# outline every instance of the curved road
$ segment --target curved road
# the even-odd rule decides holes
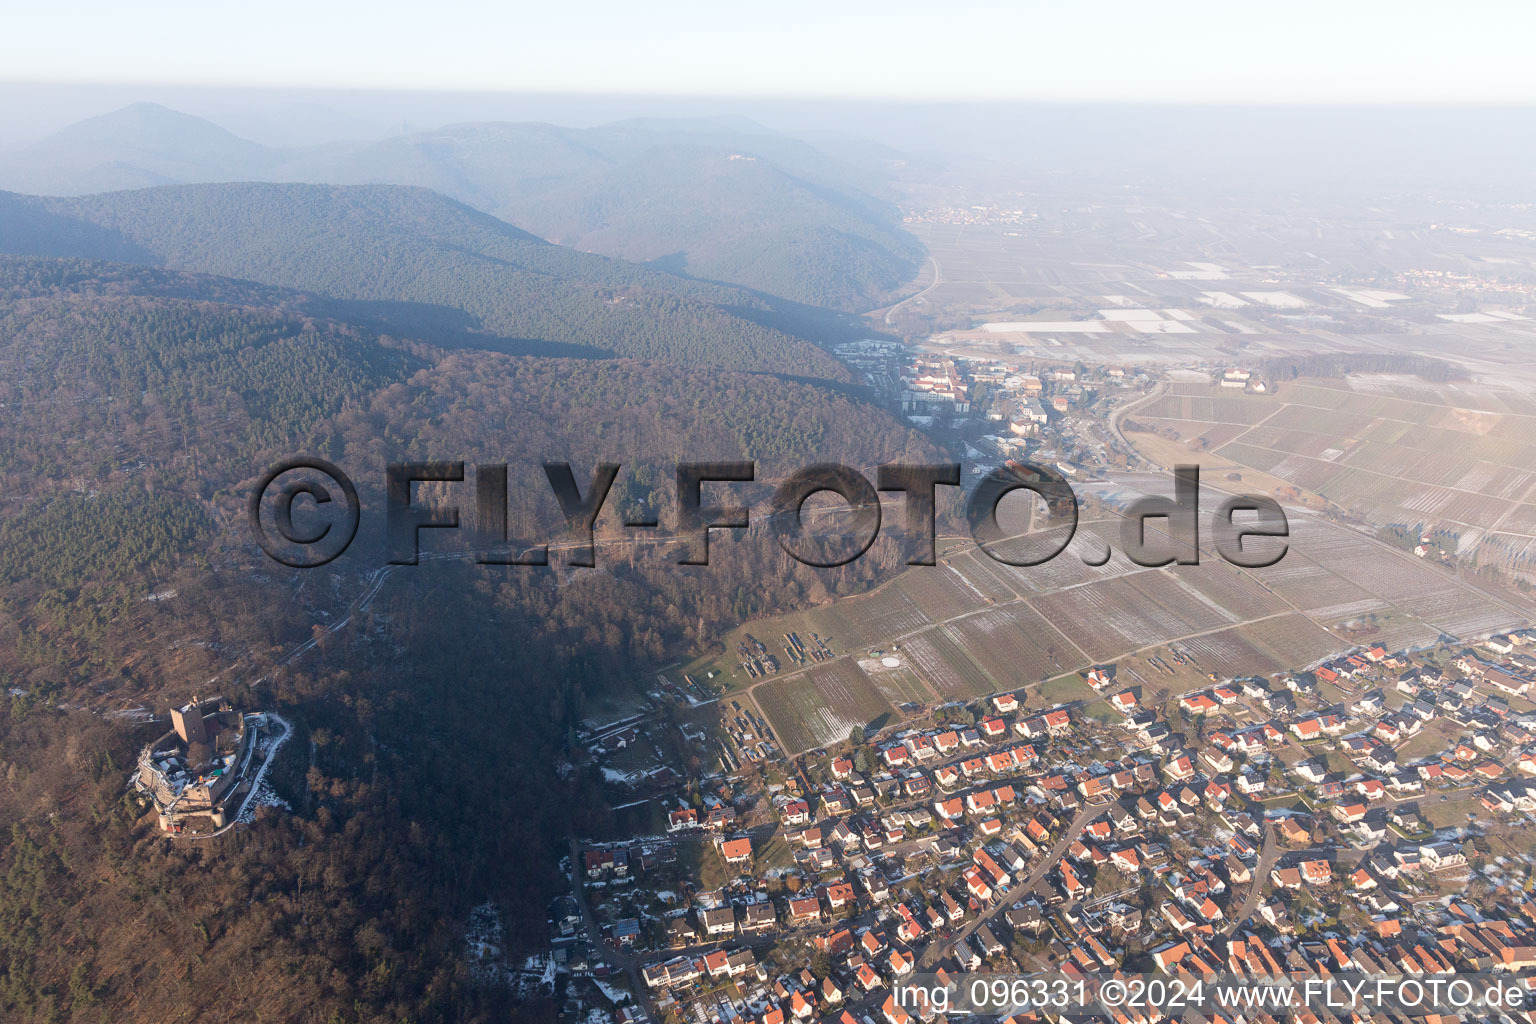
[[[925,296],[942,282],[941,268],[938,261],[930,254],[928,258],[933,267],[934,280],[924,288],[914,294],[890,307],[884,315],[884,321],[886,325],[890,325],[895,314],[903,306]]]
[[[1168,381],[1159,381],[1154,389],[1146,395],[1124,404],[1112,411],[1107,422],[1108,431],[1124,445],[1129,453],[1140,456],[1139,450],[1125,437],[1120,425],[1121,420],[1126,414],[1163,396],[1168,388]],[[1143,457],[1143,461],[1148,461]]]

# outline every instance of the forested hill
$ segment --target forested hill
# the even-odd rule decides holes
[[[906,163],[902,155],[850,140],[830,139],[816,145],[739,119],[650,119],[580,129],[537,123],[489,122],[458,124],[384,139],[295,149],[257,145],[202,119],[145,102],[80,122],[21,150],[0,154],[0,189],[51,195],[76,195],[157,185],[244,181],[409,185],[428,188],[567,245],[628,259],[656,261],[695,277],[732,282],[797,302],[854,312],[877,306],[917,273],[922,245],[902,227],[898,209],[885,197],[891,177]]]
[[[803,142],[763,132],[733,131],[718,123],[620,123],[582,131],[541,124],[494,123],[466,124],[390,139],[364,148],[298,157],[276,172],[309,181],[406,183],[428,186],[560,243],[633,260],[659,260],[694,277],[738,283],[795,301],[841,309],[867,309],[912,278],[921,258],[921,245],[901,227],[899,211],[860,188],[878,177],[833,160]]]
[[[652,148],[580,180],[529,199],[508,200],[493,209],[497,215],[561,243],[631,259],[660,260],[693,276],[740,283],[814,305],[842,308],[868,308],[914,277],[922,248],[900,228],[895,211],[856,194],[799,177],[760,157],[723,148],[692,144]]]
[[[600,773],[585,762],[574,731],[608,689],[650,683],[657,667],[705,645],[728,623],[865,587],[901,562],[884,540],[847,570],[813,571],[782,557],[764,532],[711,543],[711,565],[687,571],[661,553],[605,549],[595,570],[519,569],[440,560],[395,573],[378,589],[384,464],[409,458],[507,462],[526,481],[544,458],[624,464],[613,502],[645,502],[670,488],[670,465],[680,458],[762,459],[764,476],[813,461],[933,461],[939,454],[880,410],[817,384],[677,363],[514,356],[466,346],[452,351],[312,311],[321,299],[288,289],[159,268],[78,260],[0,257],[0,476],[10,498],[0,512],[0,797],[0,1020],[220,1020],[477,1022],[554,1020],[553,1005],[507,1006],[507,990],[473,982],[464,960],[464,925],[472,908],[488,900],[500,911],[514,963],[542,943],[568,834],[595,835],[612,826]],[[268,777],[286,806],[206,843],[169,842],[124,786],[137,747],[165,729],[115,718],[122,707],[166,708],[212,688],[244,707],[277,710],[298,730]],[[255,550],[242,516],[252,481],[272,460],[312,453],[337,461],[357,482],[366,512],[354,549],[321,570],[282,570]],[[526,502],[541,500],[546,523],[558,518],[546,485],[513,492],[515,523],[537,522]]]
[[[484,347],[526,352],[594,352],[702,366],[846,381],[848,371],[814,344],[767,325],[779,314],[772,303],[738,289],[696,281],[555,245],[425,189],[387,186],[340,187],[297,185],[230,184],[173,186],[66,199],[0,194],[0,252],[126,260],[289,287],[372,304],[365,312],[414,326],[468,319]]]

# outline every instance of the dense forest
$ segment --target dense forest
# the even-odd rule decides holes
[[[874,306],[917,275],[921,246],[900,228],[895,211],[862,197],[797,176],[764,159],[720,147],[693,145],[658,146],[552,191],[500,203],[491,212],[555,241],[629,259],[660,260],[692,276],[746,284],[756,289],[813,305],[847,309]],[[676,186],[688,182],[686,193]]]
[[[711,643],[721,628],[745,617],[865,588],[900,565],[894,540],[843,570],[809,570],[780,553],[764,528],[711,544],[711,566],[681,568],[664,548],[600,547],[597,569],[517,569],[441,561],[399,573],[338,632],[317,628],[344,616],[383,559],[383,466],[403,458],[509,462],[514,524],[534,536],[560,522],[538,462],[569,459],[581,480],[599,460],[625,466],[610,506],[650,505],[669,515],[672,467],[678,459],[758,459],[760,483],[741,492],[757,504],[774,478],[810,461],[934,460],[926,442],[839,385],[718,368],[716,355],[674,362],[523,355],[390,333],[286,270],[276,286],[116,262],[0,257],[0,467],[11,499],[0,512],[0,673],[10,694],[0,709],[0,1001],[0,1018],[70,1021],[248,1019],[315,1021],[549,1020],[551,1006],[510,1006],[505,991],[471,982],[461,960],[469,909],[491,899],[518,943],[539,942],[567,836],[608,827],[600,779],[582,768],[574,732],[595,699],[647,677],[649,669]],[[274,785],[289,809],[263,809],[254,823],[202,844],[162,838],[124,784],[137,746],[164,728],[115,715],[123,707],[158,709],[216,690],[241,706],[277,710],[299,730],[278,761]],[[302,452],[335,460],[359,483],[364,526],[349,553],[322,570],[283,570],[255,549],[240,514],[251,482],[272,460]],[[312,635],[322,642],[297,662],[286,655]],[[441,551],[463,542],[450,536],[423,542]]]
[[[176,183],[255,181],[406,185],[427,188],[563,244],[624,259],[656,261],[697,278],[732,282],[800,303],[857,311],[880,305],[915,275],[922,246],[901,227],[898,210],[877,196],[905,156],[851,140],[822,140],[845,158],[738,118],[631,121],[581,129],[546,124],[494,122],[460,124],[368,142],[292,150],[257,145],[202,119],[152,104],[138,104],[75,124],[21,151],[0,154],[0,189],[71,196]]]
[[[481,346],[543,354],[596,353],[847,381],[845,368],[811,342],[767,325],[775,312],[771,302],[738,289],[700,282],[624,262],[556,246],[437,194],[418,188],[285,185],[206,185],[157,188],[62,200],[0,195],[0,250],[23,255],[74,255],[143,263],[312,291],[336,300],[369,303],[366,313],[391,316],[407,330],[431,320],[469,326]]]

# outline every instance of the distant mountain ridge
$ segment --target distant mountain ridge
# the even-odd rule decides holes
[[[397,320],[399,332],[442,341],[445,321],[486,349],[544,355],[601,354],[847,382],[848,370],[812,342],[770,325],[778,314],[774,304],[737,288],[695,281],[622,261],[557,246],[426,189],[389,186],[218,184],[162,187],[73,198],[46,198],[0,193],[0,252],[32,256],[75,257],[133,262],[299,289],[355,304],[349,315],[364,315],[382,329]]]
[[[583,130],[535,123],[473,122],[374,142],[282,149],[247,141],[208,121],[153,104],[139,104],[76,124],[22,150],[0,154],[0,190],[67,196],[162,185],[246,181],[413,185],[436,191],[562,244],[631,260],[652,261],[692,277],[736,283],[798,302],[849,311],[876,306],[914,276],[922,257],[922,246],[902,228],[897,208],[875,196],[887,172],[870,147],[842,147],[856,158],[839,159],[808,143],[737,118],[625,121]]]
[[[22,150],[0,155],[0,188],[23,192],[67,195],[195,181],[237,180],[264,177],[283,161],[283,152],[243,139],[209,121],[152,103],[139,103],[73,124]]]

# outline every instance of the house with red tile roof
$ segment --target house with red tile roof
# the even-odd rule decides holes
[[[1298,739],[1304,742],[1319,739],[1324,735],[1321,721],[1315,717],[1310,717],[1291,723],[1290,730]]]
[[[1332,880],[1332,866],[1328,861],[1319,859],[1303,860],[1298,866],[1303,881],[1309,885],[1323,885]]]
[[[1202,692],[1183,697],[1180,701],[1180,707],[1185,713],[1193,715],[1205,715],[1217,709],[1219,705],[1209,694]]]

